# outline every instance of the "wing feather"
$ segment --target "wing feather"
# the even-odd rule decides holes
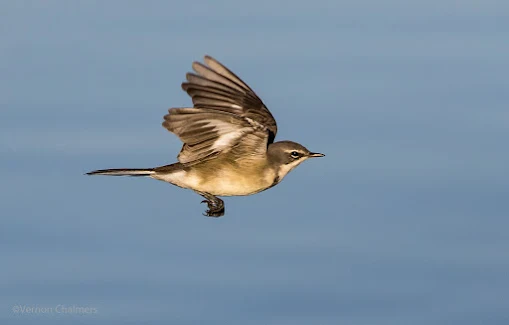
[[[164,118],[163,126],[178,136],[184,143],[178,158],[182,164],[191,164],[213,158],[220,154],[230,151],[258,156],[265,153],[268,144],[272,143],[277,132],[276,122],[270,112],[253,90],[235,74],[216,60],[209,56],[205,56],[204,63],[194,62],[192,66],[195,73],[186,73],[187,82],[182,83],[183,90],[187,92],[193,101],[193,108],[172,108]]]

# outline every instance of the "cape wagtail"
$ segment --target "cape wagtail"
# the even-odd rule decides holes
[[[324,154],[311,152],[300,144],[290,141],[274,141],[277,131],[276,122],[269,110],[251,88],[226,67],[210,56],[205,56],[204,63],[194,62],[192,66],[195,73],[186,73],[187,82],[182,83],[182,87],[192,99],[194,108],[171,108],[164,118],[163,126],[179,137],[184,144],[178,156],[178,162],[170,165],[145,169],[110,169],[91,171],[87,175],[138,176],[146,176],[192,190],[205,198],[208,208],[204,215],[212,217],[224,216],[224,202],[216,196],[243,196],[257,193],[277,185],[289,172],[308,158],[325,156]]]

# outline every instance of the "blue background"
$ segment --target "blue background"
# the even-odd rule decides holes
[[[509,150],[509,80],[509,4],[505,1],[266,1],[202,1],[3,1],[0,5],[0,254],[0,324],[262,324],[266,325],[337,324],[509,324]],[[226,198],[227,216],[217,219],[202,217],[205,207],[195,193],[149,179],[82,176],[92,169],[119,167],[151,167],[174,162],[182,143],[160,125],[168,107],[189,106],[190,100],[179,87],[193,60],[200,60],[205,53],[216,57],[243,78],[265,102],[279,122],[278,140],[291,139],[328,156],[303,163],[275,188],[251,197]],[[96,314],[13,313],[13,306],[52,307],[60,305],[97,308]]]

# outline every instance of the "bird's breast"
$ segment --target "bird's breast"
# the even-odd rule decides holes
[[[275,179],[277,179],[277,173],[273,170],[262,165],[252,164],[254,165],[241,167],[225,164],[205,164],[193,166],[186,170],[181,170],[166,176],[163,180],[174,184],[181,187],[191,189],[196,191],[209,193],[218,196],[239,196],[255,194],[268,188],[274,185]]]
[[[274,181],[277,176],[272,170],[263,168],[256,166],[248,167],[232,169],[220,169],[210,175],[201,185],[206,192],[220,196],[238,196],[255,194],[272,186]]]

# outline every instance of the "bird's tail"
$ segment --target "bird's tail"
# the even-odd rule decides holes
[[[149,176],[155,173],[154,168],[149,168],[151,169],[111,169],[97,170],[90,172],[87,173],[87,175],[98,175],[119,176]]]

